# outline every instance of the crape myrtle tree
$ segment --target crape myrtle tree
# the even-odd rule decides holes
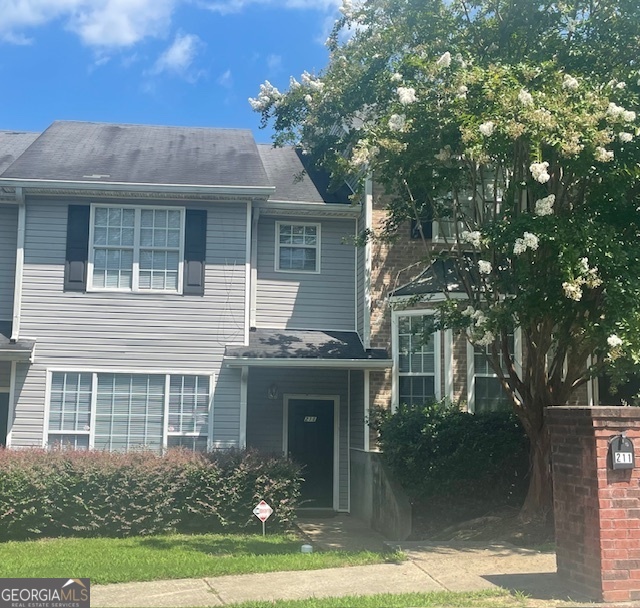
[[[339,179],[371,172],[390,195],[387,238],[407,219],[435,219],[440,225],[441,243],[425,240],[421,262],[425,267],[444,255],[451,260],[467,298],[446,300],[441,309],[440,326],[464,331],[472,344],[489,346],[491,363],[529,437],[531,446],[530,488],[521,514],[525,517],[546,516],[551,510],[550,448],[544,422],[543,408],[567,403],[590,378],[606,373],[619,381],[637,364],[640,351],[640,133],[637,112],[640,88],[640,4],[635,0],[370,0],[357,5],[347,1],[327,43],[331,55],[325,71],[291,79],[286,93],[265,82],[251,105],[274,130],[275,145],[297,144]],[[508,336],[516,327],[522,332],[523,362],[514,361]]]

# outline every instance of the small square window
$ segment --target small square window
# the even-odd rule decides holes
[[[278,223],[276,225],[276,270],[288,272],[306,272],[317,273],[320,269],[320,226],[316,224],[296,223]]]

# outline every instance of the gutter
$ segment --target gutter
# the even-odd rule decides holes
[[[16,187],[16,199],[18,203],[18,215],[17,238],[14,289],[12,324],[12,332],[10,340],[13,343],[17,342],[19,338],[21,318],[21,310],[23,281],[24,259],[25,232],[26,222],[26,210],[24,193],[22,187]]]
[[[382,370],[391,368],[393,363],[392,359],[326,359],[304,358],[262,358],[240,357],[226,357],[222,360],[224,365],[230,367],[273,367],[333,369],[337,368],[344,369],[375,369]]]
[[[358,216],[362,210],[359,204],[355,205],[339,203],[315,203],[300,201],[279,201],[275,199],[270,199],[267,201],[261,201],[257,202],[257,207],[271,211],[293,212],[297,211],[316,212],[320,214],[327,211],[346,216]]]
[[[66,188],[80,190],[94,190],[98,188],[106,188],[114,191],[176,193],[199,193],[227,195],[245,195],[261,197],[268,197],[276,191],[274,186],[235,186],[213,185],[171,184],[137,183],[101,181],[65,180],[26,179],[16,178],[1,178],[0,187],[4,186],[20,188]]]

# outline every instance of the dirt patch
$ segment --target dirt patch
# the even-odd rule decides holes
[[[537,521],[523,521],[519,516],[519,511],[511,507],[490,512],[480,517],[452,523],[446,516],[437,517],[433,514],[415,517],[412,540],[447,541],[462,541],[507,542],[517,546],[526,547],[534,547],[538,549],[554,549],[554,533],[553,522]]]

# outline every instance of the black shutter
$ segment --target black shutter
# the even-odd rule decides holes
[[[204,295],[204,290],[206,248],[207,210],[193,210],[187,209],[185,221],[185,257],[184,268],[183,293],[189,295]]]
[[[64,285],[64,291],[86,291],[87,279],[90,211],[90,205],[68,205],[67,234]]]
[[[433,219],[431,213],[423,213],[420,223],[415,219],[412,219],[410,223],[410,235],[411,239],[420,239],[424,237],[426,239],[433,239]],[[419,231],[421,227],[422,233]]]

